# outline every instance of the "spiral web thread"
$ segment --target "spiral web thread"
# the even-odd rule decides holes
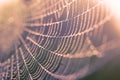
[[[96,35],[100,37],[102,37],[101,33],[104,26],[103,26],[111,17],[110,11],[105,5],[103,1],[95,0],[40,0],[34,0],[34,1],[29,7],[29,12],[26,21],[26,26],[27,26],[24,30],[23,34],[19,36],[19,40],[18,44],[15,44],[15,52],[12,56],[2,63],[0,63],[1,70],[1,80],[10,79],[10,80],[14,79],[19,80],[74,80],[79,79],[85,76],[91,72],[92,72],[91,68],[92,62],[91,64],[90,59],[94,54],[98,57],[102,57],[102,50],[101,52],[96,49],[91,42],[89,38],[90,36],[94,36]]]

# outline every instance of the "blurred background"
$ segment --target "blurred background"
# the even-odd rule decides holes
[[[120,10],[119,12],[120,7],[119,5],[120,1],[116,0],[112,1],[113,0],[0,0],[0,80],[120,80],[120,68],[119,62],[120,54],[120,22],[119,24],[120,16]]]

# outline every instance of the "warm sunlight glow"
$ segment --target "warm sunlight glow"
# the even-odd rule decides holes
[[[120,0],[104,0],[106,4],[111,10],[115,17],[120,19]]]
[[[0,5],[3,4],[5,4],[9,2],[10,1],[12,0],[0,0]]]
[[[113,23],[116,29],[116,30],[120,31],[120,21],[119,23],[120,19],[120,0],[104,0],[106,5],[110,8],[114,18]]]

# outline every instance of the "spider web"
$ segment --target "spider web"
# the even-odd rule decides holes
[[[97,62],[93,60],[104,56],[104,50],[98,50],[98,47],[95,47],[95,46],[91,40],[92,37],[99,37],[100,41],[100,42],[104,43],[103,32],[104,25],[111,17],[111,13],[109,9],[105,5],[103,1],[99,0],[34,0],[29,6],[29,10],[28,15],[25,22],[27,27],[26,26],[23,32],[19,37],[19,40],[17,44],[15,44],[15,51],[13,55],[2,63],[1,64],[0,62],[1,80],[11,79],[10,80],[14,79],[19,80],[74,80],[82,78],[91,73],[96,69],[97,69],[96,65],[102,65]]]

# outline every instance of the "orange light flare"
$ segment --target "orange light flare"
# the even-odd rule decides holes
[[[20,0],[0,0],[0,9],[5,6],[9,4],[11,4],[15,2],[18,2]]]
[[[0,0],[0,6],[1,6],[5,5],[11,1],[12,0]]]
[[[103,0],[104,2],[107,6],[108,7],[110,8],[113,15],[114,21],[114,23],[117,29],[119,29],[119,33],[120,31],[120,0]]]
[[[14,3],[12,2],[16,0],[0,0],[0,13],[1,13],[5,6],[11,3]]]

